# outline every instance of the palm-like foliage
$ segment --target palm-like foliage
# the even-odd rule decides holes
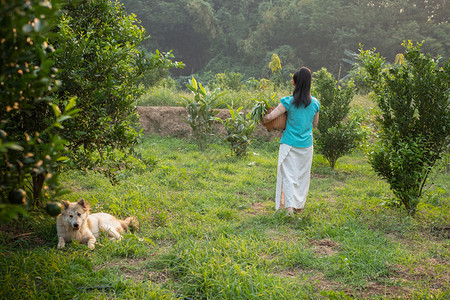
[[[218,88],[211,92],[193,77],[186,86],[193,94],[194,98],[182,97],[187,111],[187,121],[191,127],[195,138],[201,148],[206,147],[208,139],[214,134],[213,129],[213,125],[215,121],[215,117],[218,112],[216,109],[221,103],[221,98],[225,93]]]

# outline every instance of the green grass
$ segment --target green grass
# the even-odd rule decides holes
[[[173,89],[161,87],[152,87],[143,95],[137,100],[137,105],[140,106],[181,106],[183,102],[183,97],[189,97],[190,93],[177,91]]]
[[[254,99],[262,97],[268,99],[274,94],[278,95],[274,98],[277,102],[281,97],[291,94],[293,90],[287,89],[280,89],[276,91],[263,91],[242,89],[241,91],[227,90],[223,90],[224,94],[221,96],[221,100],[217,108],[226,109],[228,105],[235,109],[236,109],[242,106],[245,110],[251,110],[255,103],[252,99]],[[159,86],[151,88],[138,99],[136,103],[139,106],[184,106],[183,98],[193,98],[193,94],[187,90],[178,90],[171,88],[167,88]],[[272,103],[270,104],[274,105],[277,103]],[[213,89],[210,90],[212,93]]]
[[[195,144],[185,140],[152,136],[145,139],[138,148],[143,157],[158,159],[157,165],[137,172],[126,171],[122,176],[119,185],[113,186],[103,176],[72,171],[62,175],[63,184],[73,192],[66,199],[74,202],[82,196],[90,202],[94,211],[108,212],[121,218],[132,215],[138,218],[140,225],[138,232],[127,234],[120,243],[101,236],[93,252],[84,245],[70,242],[64,250],[57,250],[55,220],[36,211],[26,220],[18,220],[7,226],[0,227],[0,299],[183,299],[187,297],[194,299],[370,299],[408,298],[413,299],[446,299],[450,297],[449,238],[441,235],[442,229],[450,224],[449,175],[443,167],[432,174],[433,185],[419,206],[415,217],[409,217],[403,209],[384,205],[392,195],[387,184],[376,176],[361,152],[341,158],[332,172],[323,157],[316,154],[313,161],[311,186],[304,214],[292,217],[274,209],[277,154],[278,142],[255,141],[248,156],[242,159],[230,156],[228,146],[217,142],[201,153]]]

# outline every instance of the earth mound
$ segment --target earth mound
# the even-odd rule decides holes
[[[139,116],[140,123],[143,128],[144,134],[149,135],[156,134],[162,136],[168,136],[182,138],[189,138],[193,132],[190,126],[186,121],[187,110],[183,107],[155,106],[138,106],[137,109]],[[270,140],[276,137],[281,137],[282,131],[274,131],[268,132],[264,126],[258,124],[253,133],[254,137]],[[219,112],[217,117],[224,120],[230,116],[228,109],[218,109]],[[225,135],[225,130],[223,124],[217,123],[215,128],[218,135],[223,136]],[[244,115],[248,113],[248,111],[243,111]]]

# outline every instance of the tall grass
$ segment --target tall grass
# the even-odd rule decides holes
[[[281,97],[290,95],[292,91],[288,89],[284,88],[276,90],[271,89],[265,90],[247,89],[243,89],[239,91],[231,90],[221,90],[226,93],[221,98],[218,108],[227,108],[230,106],[236,109],[242,106],[244,109],[248,110],[252,108],[255,102],[251,99],[257,99],[263,97],[269,99],[274,93],[276,96],[275,98],[277,102]],[[149,88],[147,92],[137,100],[136,105],[141,106],[183,106],[183,96],[188,98],[193,97],[191,92],[186,89],[177,89],[169,87],[159,86],[154,86],[156,87]],[[275,105],[278,103],[272,103]]]
[[[336,170],[330,170],[322,156],[314,155],[311,186],[304,213],[292,217],[274,209],[274,197],[278,142],[258,142],[252,144],[250,155],[242,159],[230,156],[227,145],[218,143],[211,145],[206,152],[200,152],[195,144],[185,140],[153,136],[144,139],[137,150],[144,157],[158,159],[157,165],[137,172],[125,171],[118,185],[112,186],[107,179],[97,174],[89,174],[73,171],[62,175],[63,184],[72,190],[66,200],[75,201],[82,196],[90,202],[95,212],[107,212],[121,218],[132,215],[138,218],[141,227],[136,233],[126,234],[120,243],[101,236],[94,251],[79,243],[69,243],[64,250],[56,250],[55,219],[34,212],[29,220],[19,220],[0,228],[0,299],[65,299],[69,298],[96,299],[332,299],[373,298],[448,299],[450,283],[448,236],[443,235],[450,221],[449,176],[444,167],[433,174],[434,185],[418,209],[416,217],[411,218],[400,208],[384,206],[383,198],[392,197],[387,184],[376,176],[361,153],[346,156],[337,162]]]
[[[136,103],[137,106],[181,106],[183,102],[183,97],[189,97],[189,93],[187,91],[183,92],[173,88],[168,88],[160,86],[156,86],[147,90],[147,92],[138,99]]]

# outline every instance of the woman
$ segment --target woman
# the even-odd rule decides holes
[[[289,215],[294,212],[301,213],[305,204],[310,182],[310,175],[313,153],[313,142],[312,129],[317,127],[319,119],[319,114],[320,106],[319,101],[310,95],[311,83],[311,71],[307,68],[303,67],[293,75],[292,83],[295,87],[292,95],[288,97],[283,97],[275,110],[263,117],[263,123],[268,123],[287,111],[287,120],[286,127],[281,138],[280,143],[277,173],[276,198],[276,209],[285,207]]]

